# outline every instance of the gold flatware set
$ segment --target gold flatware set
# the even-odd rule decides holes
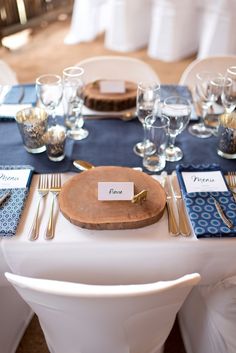
[[[52,198],[49,218],[47,228],[45,234],[45,239],[49,240],[53,238],[55,234],[54,213],[54,208],[55,200],[59,193],[61,189],[61,174],[52,174],[50,178],[48,174],[41,174],[39,177],[38,186],[37,188],[38,198],[35,215],[32,226],[30,230],[29,236],[29,240],[33,241],[38,239],[40,231],[40,220],[41,222],[40,208],[42,199],[46,197],[50,193],[52,194]]]

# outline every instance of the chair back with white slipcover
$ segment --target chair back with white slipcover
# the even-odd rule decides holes
[[[202,285],[194,288],[183,305],[179,313],[180,326],[187,353],[201,353],[205,352],[210,353],[220,353],[224,352],[231,353],[236,353],[236,338],[235,334],[236,320],[236,307],[235,303],[236,299],[236,276],[232,276],[216,283],[211,285]]]
[[[25,277],[5,272],[6,277],[12,284],[23,298],[31,307],[37,315],[44,333],[50,351],[60,353],[95,353],[100,352],[104,353],[151,352],[159,353],[163,352],[163,346],[173,325],[177,313],[193,286],[199,282],[200,274],[190,274],[175,280],[144,284],[126,285],[95,285],[48,280]]]
[[[231,66],[236,66],[236,56],[211,56],[213,57],[209,57],[202,59],[197,59],[190,63],[184,71],[181,76],[179,83],[181,85],[186,85],[190,87],[194,87],[196,80],[196,74],[201,71],[210,71],[222,73],[224,75],[226,71],[227,68]]]
[[[142,81],[154,81],[160,83],[160,80],[158,76],[155,72],[148,64],[141,60],[134,58],[123,56],[99,56],[95,57],[92,57],[81,61],[77,63],[77,66],[83,67],[85,71],[84,75],[84,79],[85,83],[92,82],[96,80],[103,79],[113,80],[117,79],[120,80],[124,80],[138,83]]]
[[[15,73],[5,61],[1,60],[0,61],[0,85],[13,85],[18,83],[17,78]]]

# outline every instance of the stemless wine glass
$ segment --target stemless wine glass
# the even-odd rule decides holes
[[[59,105],[61,102],[63,95],[63,86],[61,77],[59,75],[51,74],[46,74],[39,76],[36,80],[36,90],[37,96],[39,100],[45,108],[47,113],[50,118],[51,115],[52,119],[52,125],[56,125],[55,117],[56,113],[56,109]]]
[[[227,69],[223,85],[223,89],[221,97],[222,103],[225,109],[226,113],[230,114],[231,113],[233,112],[236,106],[236,66],[232,66]]]
[[[160,84],[153,82],[147,81],[149,82],[140,82],[138,85],[137,91],[136,108],[136,113],[139,120],[142,124],[144,128],[145,119],[148,115],[152,114],[153,110],[156,109],[160,101]],[[142,157],[144,156],[144,151],[145,147],[148,142],[149,141],[141,141],[143,142],[138,142],[134,147],[133,149],[134,153]]]
[[[199,123],[191,125],[189,128],[189,132],[193,135],[200,138],[207,138],[211,136],[213,132],[212,129],[206,127],[204,123],[206,117],[208,112],[209,107],[211,106],[214,101],[216,101],[219,96],[216,95],[216,91],[221,93],[222,84],[217,83],[217,78],[222,79],[222,75],[219,73],[204,71],[196,74],[195,97],[196,102],[199,103],[202,109],[201,119]]]
[[[191,103],[185,98],[178,96],[172,96],[166,98],[163,103],[162,112],[163,115],[169,118],[169,143],[166,149],[166,160],[172,162],[177,161],[183,158],[183,152],[179,147],[175,146],[175,142],[176,136],[180,134],[186,127],[190,119],[191,111]]]
[[[67,67],[63,71],[64,95],[67,107],[66,117],[65,122],[68,128],[69,128],[68,133],[68,137],[69,137],[75,140],[81,140],[87,137],[89,133],[88,130],[83,128],[84,120],[82,115],[84,86],[83,78],[84,70],[80,67],[75,66],[71,67]]]

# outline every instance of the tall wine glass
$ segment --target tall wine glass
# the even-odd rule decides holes
[[[217,78],[222,78],[222,75],[219,73],[204,71],[196,74],[195,97],[195,101],[200,104],[202,110],[201,119],[199,123],[191,125],[189,128],[189,132],[193,135],[200,138],[207,138],[211,136],[213,132],[212,129],[206,127],[204,123],[206,117],[208,112],[209,107],[210,107],[216,98],[216,94],[212,93],[216,91],[216,87],[219,88],[218,85],[212,84],[217,82]]]
[[[144,127],[145,119],[148,115],[152,114],[153,110],[156,109],[160,101],[160,84],[159,84],[155,82],[151,82],[147,81],[149,82],[140,82],[138,85],[137,91],[136,110],[137,117]],[[147,142],[141,141],[143,142],[138,142],[134,147],[133,149],[134,153],[138,155],[143,157],[144,155],[144,150],[146,146]]]
[[[166,98],[163,103],[162,114],[169,118],[169,143],[166,149],[166,160],[172,162],[178,161],[183,158],[183,152],[179,147],[175,146],[175,142],[176,136],[180,134],[186,127],[189,122],[191,113],[191,103],[185,98],[178,96],[172,96]]]
[[[69,137],[75,140],[81,140],[87,137],[89,133],[88,130],[83,128],[84,120],[82,115],[84,87],[83,77],[84,71],[81,67],[74,66],[72,67],[67,67],[63,71],[64,95],[67,107],[65,123],[69,129],[68,132],[68,137]]]
[[[63,86],[61,77],[59,75],[51,74],[40,75],[36,80],[36,90],[37,96],[42,105],[44,106],[48,115],[52,117],[52,125],[56,124],[55,118],[56,112],[56,108],[58,107],[62,100],[63,94]]]
[[[222,103],[225,109],[226,113],[230,114],[231,113],[233,112],[236,107],[236,66],[232,66],[227,69],[223,85],[223,89],[221,97]]]

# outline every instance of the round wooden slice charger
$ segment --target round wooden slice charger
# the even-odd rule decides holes
[[[163,214],[166,202],[166,195],[160,183],[145,173],[124,167],[106,166],[102,167],[97,167],[80,173],[74,176],[65,182],[59,195],[59,203],[61,212],[70,222],[83,228],[92,229],[129,229],[143,227],[157,222]],[[130,201],[98,201],[98,182],[134,182],[134,193],[137,194],[143,190],[147,190],[147,199],[141,203],[133,203]]]
[[[84,105],[87,107],[96,111],[111,112],[117,112],[135,107],[136,103],[137,85],[136,83],[125,81],[125,93],[103,93],[100,91],[99,80],[97,81],[86,84],[84,91]]]

